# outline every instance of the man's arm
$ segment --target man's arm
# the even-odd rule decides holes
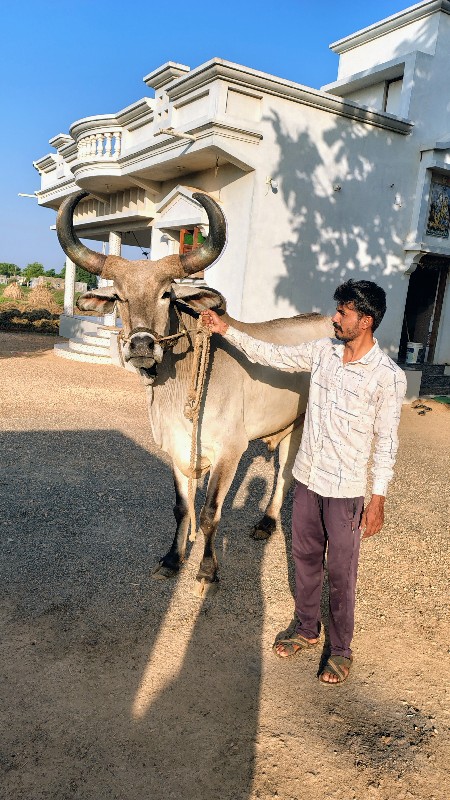
[[[251,362],[291,372],[298,371],[311,371],[313,342],[292,346],[277,345],[257,339],[230,326],[212,310],[202,312],[202,322],[213,333],[217,333],[223,336],[246,355]]]
[[[384,506],[388,485],[393,475],[393,469],[398,446],[398,427],[400,419],[401,409],[406,390],[406,379],[402,371],[394,374],[394,381],[384,388],[378,402],[374,426],[374,434],[375,442],[372,472],[373,478],[372,497],[363,514],[361,522],[362,538],[368,538],[378,533],[382,528],[384,521]]]

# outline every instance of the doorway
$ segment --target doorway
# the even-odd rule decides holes
[[[403,325],[398,358],[399,362],[405,362],[408,341],[422,344],[422,354],[419,360],[423,363],[434,363],[434,357],[445,290],[448,277],[450,259],[427,255],[422,260],[410,277],[404,315]]]

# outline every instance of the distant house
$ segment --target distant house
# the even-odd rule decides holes
[[[3,274],[0,274],[0,284],[7,284],[8,280],[8,276]]]
[[[57,290],[63,290],[65,285],[64,279],[56,277],[50,277],[45,275],[30,279],[30,287],[34,288],[38,286],[47,286],[52,289]]]

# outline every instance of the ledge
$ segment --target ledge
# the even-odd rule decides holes
[[[438,12],[450,14],[450,0],[427,0],[414,6],[413,6],[339,40],[329,45],[330,49],[334,52],[341,54],[397,29]]]
[[[393,80],[403,77],[407,60],[411,60],[411,55],[397,58],[360,72],[348,76],[340,80],[325,85],[321,87],[322,91],[338,96],[344,96],[350,92],[373,85],[373,84],[387,80]]]
[[[410,121],[401,119],[390,114],[370,110],[351,101],[347,101],[330,94],[236,64],[215,58],[193,70],[167,87],[167,93],[172,103],[195,89],[199,89],[215,80],[225,80],[232,85],[236,85],[273,95],[377,127],[387,129],[407,136],[411,132],[413,125]]]

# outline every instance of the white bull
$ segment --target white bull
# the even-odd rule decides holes
[[[178,571],[185,557],[189,524],[188,491],[192,430],[192,423],[184,415],[193,359],[192,336],[180,336],[169,349],[164,338],[178,332],[181,325],[193,330],[193,320],[203,310],[213,308],[235,327],[263,340],[277,343],[294,344],[334,335],[330,318],[311,314],[259,323],[243,323],[227,317],[223,295],[208,287],[173,282],[208,267],[218,258],[225,244],[226,224],[220,207],[209,196],[198,193],[193,196],[206,210],[209,218],[209,234],[202,246],[188,254],[170,256],[156,261],[129,261],[121,257],[101,255],[85,247],[74,234],[72,221],[73,209],[85,194],[81,192],[64,200],[58,215],[57,232],[65,253],[78,265],[115,283],[112,287],[89,291],[77,300],[80,309],[109,313],[118,302],[123,325],[123,358],[141,373],[148,395],[149,413],[154,440],[172,459],[176,499],[174,510],[177,528],[172,545],[160,562],[155,573],[158,577],[170,577]],[[309,386],[309,374],[282,372],[251,363],[225,339],[213,336],[200,412],[196,467],[196,478],[209,472],[206,500],[200,515],[200,527],[205,539],[204,551],[197,578],[200,588],[219,579],[214,542],[223,504],[241,457],[252,440],[263,439],[273,451],[279,444],[279,468],[274,492],[263,516],[252,532],[255,538],[268,538],[275,528],[276,520],[291,480],[291,470],[301,436]]]

